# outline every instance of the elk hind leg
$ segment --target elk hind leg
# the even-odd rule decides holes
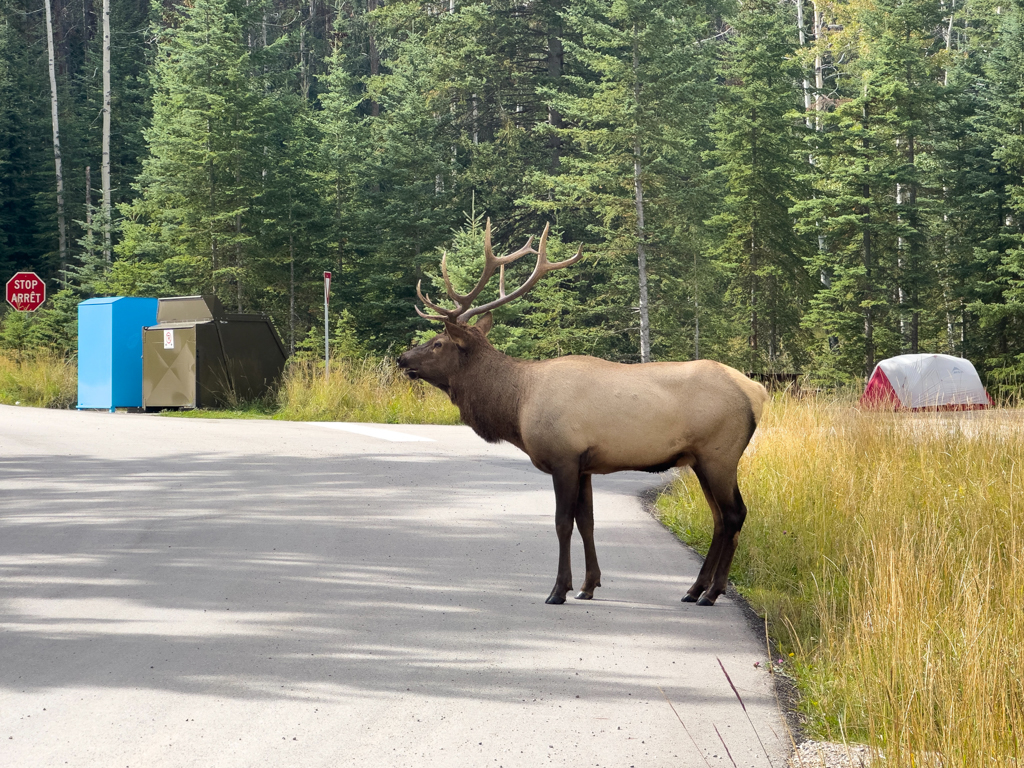
[[[713,605],[717,599],[726,589],[731,564],[737,547],[739,535],[746,516],[746,508],[738,488],[735,471],[709,471],[698,464],[694,468],[714,517],[715,525],[711,546],[697,580],[683,599],[696,602],[700,605]]]
[[[714,579],[711,587],[697,603],[707,605],[713,605],[718,596],[725,592],[727,586],[730,569],[738,544],[741,529],[746,516],[747,510],[738,487],[734,482],[730,500],[721,504],[723,524],[723,544],[716,567]]]
[[[556,502],[555,524],[559,545],[558,569],[554,586],[545,603],[550,604],[564,604],[565,595],[572,590],[570,547],[575,515],[579,497],[581,476],[577,468],[569,470],[556,470],[553,474],[553,479]]]
[[[713,535],[709,549],[699,573],[697,579],[684,596],[681,602],[699,602],[702,596],[711,585],[715,573],[722,548],[723,532],[722,513],[716,498],[711,489],[707,475],[699,464],[695,464],[692,469],[698,480],[713,517]]]
[[[593,498],[591,475],[585,474],[580,477],[577,505],[575,515],[576,526],[580,533],[584,547],[586,572],[584,581],[580,592],[576,595],[576,599],[592,599],[595,588],[601,586],[600,578],[601,574],[597,559],[593,533],[594,529]]]

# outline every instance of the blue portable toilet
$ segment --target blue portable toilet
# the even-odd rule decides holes
[[[78,305],[78,409],[106,409],[112,412],[118,407],[142,407],[142,327],[156,324],[158,300],[154,298],[109,297],[85,300]]]

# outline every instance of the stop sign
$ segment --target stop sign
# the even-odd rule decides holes
[[[39,308],[44,302],[46,298],[46,287],[44,281],[33,272],[18,272],[6,283],[6,300],[16,311],[33,311]]]

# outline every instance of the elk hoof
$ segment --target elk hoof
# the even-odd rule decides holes
[[[565,603],[565,597],[553,594],[546,599],[545,604],[554,604],[559,605]]]
[[[698,597],[696,597],[687,593],[681,598],[681,602],[688,603],[693,603],[698,601]]]
[[[697,605],[702,606],[713,606],[715,603],[715,599],[708,598],[706,593],[703,595],[696,601]]]
[[[575,599],[582,600],[589,600],[593,598],[593,593],[588,593],[584,591],[580,591],[575,597]]]

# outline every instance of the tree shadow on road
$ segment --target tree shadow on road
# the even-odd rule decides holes
[[[436,457],[414,452],[339,457],[186,455],[116,460],[82,456],[0,456],[3,496],[0,544],[0,689],[21,690],[88,686],[138,688],[247,699],[372,697],[406,691],[473,700],[525,701],[561,696],[616,700],[629,696],[655,697],[660,685],[674,701],[711,702],[733,697],[725,683],[714,696],[690,686],[688,669],[617,672],[615,660],[595,658],[598,638],[643,653],[643,643],[715,650],[730,617],[727,608],[698,611],[678,603],[695,563],[670,542],[644,550],[638,542],[662,535],[640,521],[614,516],[615,495],[598,494],[598,542],[608,599],[549,607],[542,603],[554,576],[556,550],[549,479],[525,463],[493,458]],[[575,552],[576,579],[582,580],[582,557]],[[632,493],[637,481],[620,486]]]

